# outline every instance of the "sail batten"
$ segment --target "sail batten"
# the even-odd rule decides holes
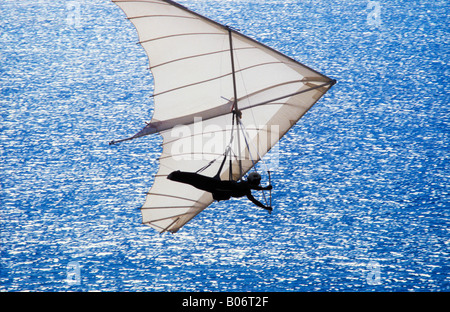
[[[127,17],[127,19],[131,20],[135,19],[144,18],[180,18],[195,19],[199,19],[197,18],[188,16],[176,15],[142,15],[140,16],[135,16]]]
[[[196,172],[201,170],[204,175],[211,177],[219,175],[220,179],[241,179],[304,114],[331,88],[335,81],[295,60],[228,27],[196,13],[177,3],[169,0],[118,0],[114,2],[121,8],[138,33],[139,42],[147,54],[155,85],[153,94],[154,110],[151,122],[135,135],[122,141],[129,140],[159,132],[163,140],[158,173],[141,209],[142,222],[160,232],[175,232],[213,202],[212,194],[187,185],[166,179],[170,173],[177,170]],[[220,166],[227,152],[229,154],[230,166]]]
[[[225,49],[225,50],[214,51],[205,53],[198,54],[196,55],[192,55],[176,59],[162,63],[154,65],[153,65],[148,69],[153,69],[162,66],[167,65],[172,63],[181,61],[195,58],[200,57],[211,55],[219,53],[229,53],[229,49]],[[254,47],[244,47],[242,48],[238,48],[234,50],[257,49]]]
[[[194,213],[186,213],[182,214],[172,216],[166,217],[165,217],[158,219],[153,220],[150,222],[154,223],[166,220],[171,220],[175,218],[178,218],[175,220],[178,220],[181,216],[185,216],[193,214]]]
[[[167,194],[163,194],[155,193],[148,192],[147,195],[156,196],[170,197],[172,198],[181,199],[189,201],[196,203],[197,201],[197,200],[186,197],[174,196],[168,196]],[[150,207],[149,209],[151,209]]]
[[[223,36],[224,35],[220,33],[204,32],[200,32],[196,33],[188,33],[176,34],[158,37],[150,39],[139,41],[140,44],[144,44],[150,42],[165,39],[169,39],[177,37],[187,36],[191,36],[214,35],[219,35]]]

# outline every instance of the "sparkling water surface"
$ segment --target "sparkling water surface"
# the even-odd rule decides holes
[[[140,208],[158,167],[161,137],[151,136],[116,146],[106,144],[111,140],[134,134],[151,118],[153,82],[146,56],[138,41],[135,29],[117,6],[108,1],[22,1],[0,0],[0,130],[1,228],[0,291],[449,291],[449,60],[449,1],[285,1],[181,1],[184,5],[223,24],[227,24],[339,81],[280,142],[278,148],[269,155],[279,160],[272,175],[274,212],[270,215],[243,199],[214,203],[175,234],[160,234],[141,224]]]

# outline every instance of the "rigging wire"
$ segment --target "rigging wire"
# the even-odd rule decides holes
[[[241,77],[241,83],[245,91],[246,96],[245,97],[248,104],[249,111],[251,112],[252,118],[255,126],[257,129],[257,125],[255,116],[252,105],[251,104],[250,99],[248,96],[248,92],[243,73],[242,71],[238,71]],[[265,171],[269,172],[267,165],[264,160],[259,154],[258,149],[256,149],[259,159],[263,164],[265,168]],[[239,61],[239,59],[236,55],[235,59],[238,68],[241,68]],[[246,131],[247,131],[240,120],[239,119],[241,126]]]
[[[222,169],[228,153],[230,156],[231,157],[232,148],[231,147],[234,137],[233,131],[234,127],[234,123],[233,121],[232,127],[230,140],[228,144],[225,148],[225,150],[223,154],[210,161],[210,162],[195,172],[198,173],[202,172],[208,168],[214,163],[221,157],[224,157],[224,159],[217,173],[218,176],[220,176],[220,172]],[[231,166],[230,168],[230,173],[231,171]]]
[[[259,149],[254,146],[253,142],[250,138],[249,134],[247,130],[240,119],[236,114],[237,128],[240,127],[246,144],[248,149],[250,158],[252,162],[255,172],[257,172],[256,164],[258,161],[262,161],[262,163],[268,175],[269,181],[269,185],[271,185],[271,178],[270,171],[266,163],[259,153]],[[249,110],[250,110],[255,127],[257,130],[257,125],[255,115],[253,109],[251,105],[250,98],[246,95],[246,100],[248,104]],[[236,62],[238,68],[241,68],[237,55],[233,56],[233,50],[231,52],[233,71],[234,76],[234,67]],[[248,95],[248,92],[243,73],[243,71],[239,71],[241,79],[241,84],[245,90],[245,94]],[[258,159],[255,162],[248,141],[252,144],[256,151]],[[236,80],[233,76],[234,89],[235,93],[235,105],[237,109],[237,100],[238,102],[236,91]],[[269,200],[270,208],[272,205],[272,192],[273,191],[269,190]],[[263,193],[263,198],[268,206],[268,202],[264,190]],[[231,37],[231,31],[230,33],[230,46],[232,50]],[[233,126],[234,124],[234,117],[233,119]],[[237,130],[238,134],[239,136],[239,130]],[[240,149],[240,143],[239,145],[239,151]]]
[[[237,95],[235,74],[234,65],[234,54],[232,42],[232,34],[230,29],[229,32],[229,38],[231,62],[233,77],[233,81],[234,99],[232,109],[232,125],[230,142],[227,145],[223,154],[217,157],[201,168],[196,173],[204,171],[221,157],[225,157],[224,158],[215,177],[220,178],[220,174],[226,161],[227,156],[229,156],[229,180],[233,180],[232,169],[232,153],[239,163],[239,180],[241,180],[243,175],[241,154],[240,137],[240,131],[242,134],[254,169],[257,173],[256,163],[261,160],[269,176],[269,186],[271,182],[270,172],[265,162],[260,155],[258,150],[250,139],[250,135],[242,122],[240,116],[241,113],[238,108],[238,100]],[[232,144],[234,139],[234,129],[236,125],[236,133],[238,137],[238,147],[239,157],[235,154],[232,148]],[[266,205],[272,205],[271,189],[270,191],[270,197],[268,202],[264,191],[263,196]],[[258,155],[256,161],[252,154],[249,142],[249,140]],[[250,101],[247,96],[247,99],[254,122],[256,126],[256,119],[250,104]],[[248,94],[248,92],[241,72],[242,81],[246,94]]]
[[[239,120],[240,126],[241,124],[241,129],[247,148],[249,152],[250,158],[253,164],[253,168],[255,169],[255,172],[257,172],[256,166],[256,162],[252,159],[254,159],[252,155],[250,147],[248,142],[249,140],[249,135],[246,129],[241,120]],[[254,146],[253,141],[250,140],[250,142],[255,149],[258,157],[258,160],[262,160],[263,165],[264,165],[268,175],[269,179],[269,185],[271,185],[271,178],[270,171],[259,153],[258,149]],[[270,204],[269,208],[270,207],[272,206],[272,192],[273,191],[269,190],[269,202],[267,199],[264,191],[262,192],[264,200],[266,202],[266,206]]]

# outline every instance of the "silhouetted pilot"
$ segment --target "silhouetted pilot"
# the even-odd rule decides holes
[[[256,205],[271,212],[273,208],[266,206],[254,198],[251,193],[251,190],[271,190],[273,186],[262,187],[260,186],[261,176],[256,171],[249,174],[246,181],[221,180],[217,178],[208,177],[195,173],[177,171],[173,171],[167,178],[171,180],[191,185],[199,189],[212,193],[213,198],[218,201],[223,200],[227,200],[233,197],[240,197],[245,196]]]

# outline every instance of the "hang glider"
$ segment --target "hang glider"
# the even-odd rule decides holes
[[[112,0],[121,8],[137,30],[140,43],[147,54],[155,84],[154,95],[154,112],[151,122],[132,137],[110,142],[114,144],[156,133],[163,137],[163,148],[154,182],[141,209],[143,222],[162,233],[168,231],[174,233],[213,202],[211,193],[169,180],[167,176],[174,171],[202,172],[204,176],[217,176],[224,180],[240,180],[264,155],[334,84],[335,80],[329,78],[283,54],[248,37],[227,26],[218,23],[194,12],[172,1],[158,0]]]

